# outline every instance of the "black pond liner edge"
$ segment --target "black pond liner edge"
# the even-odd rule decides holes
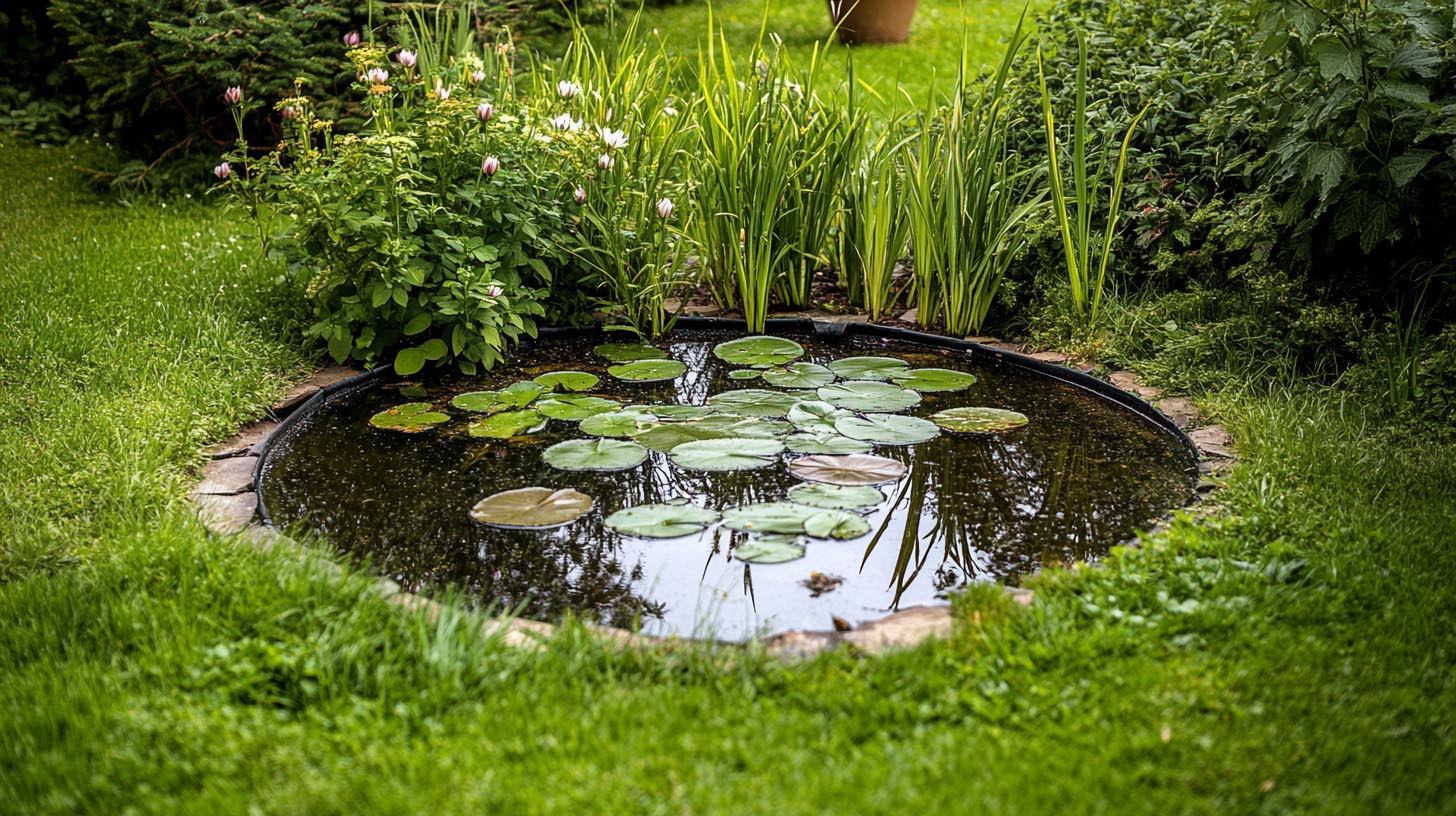
[[[765,334],[811,334],[825,338],[859,337],[900,340],[964,351],[998,360],[1080,388],[1114,403],[1151,422],[1178,440],[1195,463],[1201,459],[1196,446],[1180,427],[1146,401],[1107,382],[1067,367],[1038,360],[1024,354],[993,348],[982,344],[908,329],[865,323],[820,321],[807,318],[771,318],[766,321]],[[286,438],[298,424],[335,397],[368,388],[392,376],[392,364],[383,364],[321,389],[287,415],[261,444],[253,475],[258,515],[264,525],[275,527],[261,486],[276,443]],[[747,335],[747,323],[744,319],[689,316],[677,319],[674,329],[736,332]],[[608,333],[600,326],[549,327],[538,330],[538,340],[574,338],[595,335],[606,337]],[[535,347],[535,340],[519,343],[518,349],[525,351]],[[1191,500],[1195,471],[1189,475]]]

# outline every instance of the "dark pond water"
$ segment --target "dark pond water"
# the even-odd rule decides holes
[[[544,341],[517,361],[483,377],[428,384],[427,399],[457,418],[418,435],[373,429],[367,422],[376,412],[420,397],[402,396],[399,383],[383,383],[336,399],[297,425],[271,452],[260,488],[274,523],[302,525],[415,591],[455,587],[487,607],[521,607],[526,616],[550,621],[568,612],[609,625],[733,640],[787,628],[829,629],[832,615],[856,624],[908,606],[940,602],[970,581],[1013,583],[1044,566],[1096,558],[1190,496],[1192,461],[1178,439],[1149,421],[1088,392],[987,356],[900,341],[796,337],[813,363],[866,354],[900,357],[916,367],[952,368],[976,374],[980,381],[963,391],[923,394],[923,402],[903,413],[923,417],[953,406],[989,406],[1017,410],[1030,418],[1028,426],[1005,434],[945,435],[914,446],[877,446],[873,452],[906,464],[907,476],[882,488],[887,500],[866,515],[872,532],[848,541],[808,539],[805,558],[780,564],[748,564],[734,559],[734,547],[751,536],[715,525],[697,535],[667,540],[624,537],[603,526],[604,517],[626,507],[683,497],[717,510],[754,502],[781,500],[798,481],[788,471],[789,452],[771,467],[728,473],[687,472],[656,451],[636,469],[610,473],[563,472],[543,463],[540,452],[555,442],[585,436],[574,423],[555,420],[541,433],[504,441],[471,438],[463,432],[470,414],[447,406],[455,393],[501,387],[548,371],[570,369],[599,373],[602,382],[589,393],[632,403],[700,404],[718,391],[765,387],[761,381],[729,379],[735,367],[713,357],[711,347],[729,334],[681,331],[661,345],[689,369],[673,382],[636,385],[615,380],[591,349],[599,338]],[[475,502],[497,491],[530,486],[575,488],[595,498],[595,509],[567,527],[534,532],[485,528],[467,515]],[[815,572],[843,578],[837,589],[815,596],[803,583]]]

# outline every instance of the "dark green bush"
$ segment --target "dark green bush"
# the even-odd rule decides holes
[[[47,0],[10,0],[0,12],[0,134],[20,134],[40,143],[63,143],[83,129],[82,94],[84,87],[68,62],[72,53],[61,40],[46,13]]]

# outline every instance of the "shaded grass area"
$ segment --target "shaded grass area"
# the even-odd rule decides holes
[[[957,639],[874,661],[841,654],[790,667],[733,650],[610,651],[573,628],[538,655],[509,651],[483,637],[452,603],[436,623],[383,603],[365,577],[332,572],[321,560],[208,538],[179,503],[199,445],[252,414],[299,359],[270,302],[271,273],[229,248],[241,224],[186,202],[124,208],[91,201],[66,181],[68,159],[52,151],[0,150],[7,185],[0,227],[7,296],[0,304],[0,524],[0,811],[21,813],[694,812],[750,813],[1081,812],[1449,812],[1456,803],[1453,684],[1456,454],[1450,445],[1389,436],[1329,392],[1295,391],[1222,403],[1247,459],[1221,496],[1227,512],[1210,520],[1185,519],[1097,568],[1054,572],[1035,581],[1039,603],[1023,611],[990,587],[959,598]]]

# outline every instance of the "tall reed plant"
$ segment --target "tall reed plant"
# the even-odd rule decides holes
[[[1069,194],[1059,152],[1057,127],[1040,47],[1036,56],[1047,147],[1047,167],[1053,207],[1061,238],[1074,312],[1089,323],[1095,322],[1104,293],[1109,262],[1111,258],[1119,219],[1127,154],[1133,134],[1148,109],[1147,104],[1134,116],[1118,148],[1110,180],[1106,180],[1113,153],[1110,142],[1105,141],[1094,151],[1089,146],[1087,88],[1088,53],[1086,33],[1079,30],[1076,35],[1078,51],[1072,124],[1071,189]],[[1104,183],[1109,185],[1101,238],[1094,238],[1094,217]],[[1089,150],[1096,153],[1095,166],[1089,175]],[[1099,251],[1093,255],[1094,244]]]
[[[910,222],[903,163],[891,141],[892,133],[887,131],[872,141],[868,140],[855,168],[848,176],[838,239],[838,266],[841,283],[847,290],[850,301],[864,309],[872,320],[877,320],[894,307],[899,295],[894,290],[894,269],[907,252],[910,236]]]

